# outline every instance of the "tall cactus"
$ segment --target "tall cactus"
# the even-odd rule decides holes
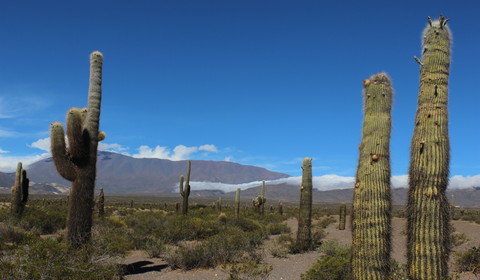
[[[27,178],[27,174],[26,170],[22,168],[22,164],[20,161],[17,166],[14,185],[12,188],[12,194],[11,211],[12,215],[16,218],[20,218],[22,216],[26,203],[28,199],[29,192],[29,179]]]
[[[183,198],[182,213],[183,215],[187,215],[188,211],[188,200],[190,193],[190,180],[191,164],[191,160],[189,160],[188,163],[187,171],[187,175],[185,185],[184,184],[184,177],[182,174],[180,177],[180,193]]]
[[[239,188],[237,188],[235,199],[235,219],[237,219],[238,220],[240,216],[240,193],[241,189]]]
[[[428,18],[429,23],[423,33],[423,40],[422,61],[415,57],[420,66],[420,86],[414,132],[411,144],[411,152],[409,174],[409,188],[407,210],[407,267],[409,278],[413,280],[444,279],[448,274],[448,260],[450,252],[450,216],[449,205],[446,195],[449,171],[449,155],[448,114],[447,108],[448,98],[448,83],[450,59],[450,30],[446,25],[449,19],[445,19],[442,14],[438,20],[434,21]]]
[[[296,244],[296,248],[300,251],[306,251],[312,249],[312,235],[311,231],[312,217],[312,191],[313,187],[312,176],[312,159],[307,157],[303,159],[302,168],[302,184],[300,188],[300,203],[299,210],[298,227]]]
[[[346,205],[345,203],[341,203],[340,205],[339,214],[339,230],[345,230],[346,222]]]
[[[362,279],[387,279],[390,273],[391,259],[390,255],[391,247],[391,223],[390,154],[391,115],[392,99],[393,92],[390,79],[385,73],[377,73],[364,81],[364,114],[362,142],[359,147],[360,153],[354,191],[352,222],[352,278],[356,280]]]
[[[104,203],[105,201],[103,188],[101,188],[100,191],[97,202],[98,212],[99,219],[100,218],[104,218],[105,212],[104,207]]]
[[[52,123],[50,128],[51,140],[51,150],[53,159],[57,170],[62,177],[72,182],[72,187],[70,193],[67,227],[68,235],[68,240],[73,247],[78,248],[89,242],[91,238],[92,214],[94,203],[94,191],[95,185],[97,152],[98,142],[105,138],[105,134],[99,131],[103,55],[99,51],[94,51],[90,56],[90,83],[88,97],[88,108],[81,109],[75,108],[70,109],[67,114],[67,123],[68,149],[65,143],[65,135],[63,127],[60,122],[56,122]]]

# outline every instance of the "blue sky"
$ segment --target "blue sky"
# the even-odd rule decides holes
[[[296,176],[300,175],[301,159],[306,156],[313,157],[314,176],[330,174],[350,177],[355,175],[362,125],[362,80],[380,71],[385,71],[391,76],[395,92],[391,146],[392,175],[403,175],[408,173],[409,152],[419,85],[419,67],[412,56],[421,56],[421,34],[429,16],[436,18],[441,13],[452,19],[449,23],[453,36],[449,102],[451,151],[451,175],[472,176],[480,174],[478,69],[480,48],[478,12],[480,5],[477,1],[335,1],[76,1],[5,1],[0,2],[1,43],[0,48],[0,171],[11,171],[19,160],[27,163],[48,156],[49,124],[54,121],[64,122],[68,108],[86,106],[88,85],[90,51],[100,50],[104,55],[101,127],[108,135],[101,147],[135,156],[187,159],[225,160],[262,167]]]

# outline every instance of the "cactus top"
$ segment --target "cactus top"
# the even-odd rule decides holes
[[[422,44],[425,48],[432,41],[428,39],[430,38],[438,38],[439,36],[444,38],[445,39],[450,40],[452,34],[450,28],[446,25],[450,19],[445,19],[443,15],[440,15],[439,19],[437,20],[432,21],[430,17],[428,17],[428,23],[424,30],[423,29],[422,38]]]

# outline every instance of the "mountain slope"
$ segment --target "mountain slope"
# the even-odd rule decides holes
[[[97,188],[104,188],[106,192],[113,193],[167,193],[176,191],[176,187],[179,181],[179,176],[186,174],[187,161],[173,161],[160,159],[146,158],[134,158],[119,154],[108,152],[99,152],[97,162]],[[192,160],[191,181],[219,182],[232,184],[245,183],[258,180],[270,180],[289,177],[289,175],[269,171],[263,168],[238,164],[237,163],[196,160]],[[60,176],[54,167],[53,160],[50,158],[35,163],[29,166],[27,171],[29,178],[33,181],[41,183],[56,183],[62,185],[69,186],[72,184]]]

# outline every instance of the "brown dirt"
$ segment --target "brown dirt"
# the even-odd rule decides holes
[[[134,251],[122,262],[131,269],[124,279],[148,280],[153,279],[178,280],[203,280],[228,279],[228,274],[220,268],[214,269],[202,269],[186,271],[176,270],[172,270],[162,259],[156,258],[149,258],[145,252],[141,251]],[[273,266],[273,270],[267,280],[291,280],[300,279],[300,275],[308,269],[322,254],[315,251],[302,254],[290,255],[286,258],[274,258],[268,252],[268,248],[273,244],[274,237],[265,242],[265,255],[264,262]],[[392,257],[399,262],[404,264],[406,261],[406,236],[405,232],[406,224],[406,219],[397,218],[393,218],[392,222],[393,228],[393,246]],[[461,245],[454,248],[454,251],[461,251],[471,247],[480,245],[480,225],[464,221],[453,221],[453,225],[457,232],[464,233],[469,240]],[[349,217],[347,217],[346,229],[341,231],[337,229],[339,223],[334,223],[328,226],[325,230],[328,234],[324,240],[336,240],[342,244],[351,244],[351,230]],[[459,274],[461,280],[476,280],[475,275],[468,273]],[[292,228],[292,232],[296,233],[297,219],[290,219],[285,222]],[[453,258],[449,261],[453,264]],[[336,218],[338,222],[338,216]]]

